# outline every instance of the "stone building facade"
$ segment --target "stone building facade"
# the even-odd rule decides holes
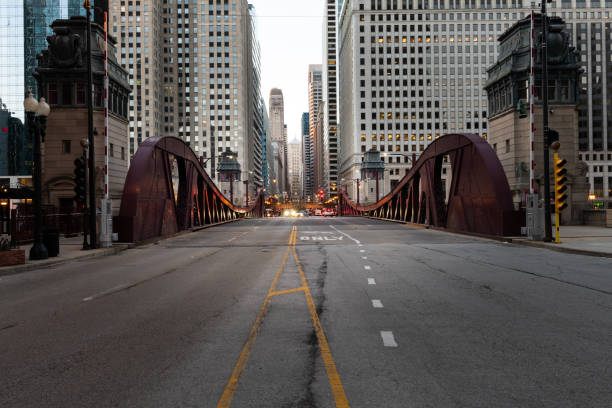
[[[489,100],[489,142],[498,155],[506,174],[516,208],[524,206],[525,194],[529,191],[530,159],[529,79],[530,63],[530,19],[525,17],[500,36],[499,56],[497,62],[489,68],[486,88]],[[579,161],[578,142],[579,121],[578,108],[579,87],[581,71],[574,48],[570,44],[564,21],[558,17],[552,17],[550,22],[548,79],[549,107],[549,128],[558,132],[561,146],[558,152],[560,157],[567,160],[569,207],[562,215],[562,223],[582,223],[582,212],[586,207],[588,191],[585,163]],[[535,190],[542,198],[544,193],[542,111],[541,88],[541,57],[536,57],[536,102],[534,111],[535,135],[534,141],[535,161]],[[550,151],[550,169],[552,176],[554,164],[552,148]],[[540,27],[541,17],[536,14],[536,31]],[[551,177],[551,194],[554,199],[554,178]],[[522,115],[519,109],[519,102],[525,108]],[[539,38],[535,44],[539,48]]]
[[[69,212],[74,209],[74,160],[84,154],[80,141],[88,137],[86,24],[86,17],[71,17],[54,21],[51,26],[54,34],[47,39],[49,47],[38,56],[39,63],[34,75],[38,82],[38,94],[45,97],[52,109],[47,121],[47,131],[42,153],[43,161],[43,202],[57,206],[62,211]],[[118,211],[129,164],[128,123],[128,104],[130,88],[127,79],[127,72],[118,65],[113,51],[115,39],[108,36],[109,114],[109,194],[113,204],[113,212]],[[92,23],[92,67],[94,91],[93,98],[93,109],[96,188],[96,206],[100,207],[100,201],[104,196],[105,137],[104,94],[104,30],[99,24]]]

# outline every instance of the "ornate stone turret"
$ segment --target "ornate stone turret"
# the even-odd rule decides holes
[[[497,62],[488,69],[488,80],[485,86],[488,96],[489,131],[488,140],[495,150],[505,170],[516,207],[524,206],[524,193],[529,191],[530,133],[529,108],[530,39],[530,16],[516,23],[500,36],[499,56]],[[586,207],[588,190],[583,165],[578,162],[578,116],[577,105],[581,70],[576,50],[570,44],[570,39],[563,20],[558,17],[549,17],[548,66],[549,127],[558,132],[561,145],[559,156],[567,160],[569,196],[569,209],[562,214],[562,223],[582,223],[582,210]],[[536,55],[535,80],[536,101],[535,112],[535,166],[536,189],[543,198],[543,144],[541,92],[542,79],[541,56],[539,51]],[[541,36],[537,34],[541,29],[541,16],[536,13],[535,20],[536,33],[535,40],[536,50],[540,50]],[[552,152],[551,148],[551,171],[552,175]]]
[[[43,199],[49,204],[69,209],[73,195],[73,160],[82,154],[80,141],[88,135],[87,112],[87,70],[88,58],[86,50],[86,18],[78,16],[54,21],[51,25],[54,34],[47,37],[48,48],[38,55],[38,66],[34,74],[38,84],[38,95],[46,98],[52,110],[47,123],[47,136],[44,147],[43,166]],[[127,72],[117,63],[114,50],[116,40],[108,35],[108,66],[109,86],[108,103],[109,125],[109,189],[114,208],[118,209],[129,162],[128,137],[128,105],[130,89]],[[91,32],[94,119],[96,182],[97,199],[104,195],[104,180],[103,176],[105,143],[104,94],[104,30],[99,24],[92,23]]]

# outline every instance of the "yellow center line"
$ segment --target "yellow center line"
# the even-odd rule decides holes
[[[289,289],[287,290],[277,291],[270,294],[270,296],[276,296],[293,293],[304,291],[307,289],[304,287],[299,287],[297,288]]]
[[[262,324],[268,308],[272,294],[283,271],[291,249],[295,243],[296,233],[297,233],[294,226],[290,237],[288,247],[281,264],[271,285],[262,307],[251,330],[230,378],[218,403],[217,408],[225,408],[230,407],[231,402],[237,389],[239,379],[244,371],[260,328]]]
[[[337,407],[344,408],[349,406],[340,378],[322,327],[320,322],[312,296],[306,281],[305,275],[295,247],[295,241],[292,247],[294,256],[302,284],[305,288],[305,294],[313,325],[318,341],[319,347],[324,364],[335,401]]]
[[[255,341],[262,324],[272,297],[283,294],[303,291],[305,295],[322,357],[336,406],[340,408],[348,408],[349,406],[341,381],[321,324],[319,319],[313,299],[305,277],[301,262],[297,254],[296,246],[297,229],[294,225],[289,241],[287,251],[266,296],[264,303],[253,326],[219,402],[216,408],[229,408],[238,386],[238,382],[245,369]],[[293,254],[303,287],[280,291],[275,291],[277,283],[282,273],[291,249]]]

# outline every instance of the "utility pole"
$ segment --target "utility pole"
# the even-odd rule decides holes
[[[95,160],[94,139],[93,116],[93,88],[92,65],[91,40],[91,9],[90,0],[85,0],[83,5],[86,9],[86,19],[87,17],[86,29],[87,43],[86,41],[87,63],[87,86],[88,108],[88,126],[89,158],[88,162],[89,176],[89,200],[90,204],[89,219],[90,249],[97,249],[97,231],[96,220],[97,216],[95,190],[96,190],[95,175]]]
[[[544,160],[543,164],[544,170],[544,187],[545,231],[544,242],[552,242],[552,231],[550,207],[550,200],[551,196],[550,192],[549,147],[548,102],[548,53],[547,48],[548,26],[548,21],[546,9],[547,0],[542,0],[542,60],[542,98],[543,130],[544,144],[543,148],[544,156]]]

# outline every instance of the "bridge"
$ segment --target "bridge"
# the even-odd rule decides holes
[[[442,137],[430,144],[410,170],[392,191],[378,202],[367,206],[355,204],[342,190],[338,204],[338,215],[365,216],[414,223],[447,229],[451,231],[503,236],[520,235],[520,228],[524,223],[524,217],[514,209],[506,177],[497,156],[489,144],[476,134],[450,134]],[[264,199],[261,193],[250,207],[236,207],[223,195],[204,170],[195,154],[187,144],[180,139],[171,137],[145,139],[134,157],[126,180],[120,214],[115,223],[122,242],[137,242],[156,237],[167,236],[190,228],[249,217],[262,217],[264,213]],[[447,157],[450,161],[452,183],[447,199],[442,186],[442,164]],[[292,204],[280,204],[277,208],[290,208]]]
[[[483,144],[466,135],[454,135],[434,142],[399,185],[375,205],[359,206],[342,194],[339,217],[261,217],[262,198],[249,208],[235,207],[224,197],[203,170],[193,152],[173,138],[147,141],[134,158],[121,208],[121,234],[143,242],[116,255],[36,267],[24,273],[0,276],[0,407],[79,406],[160,407],[396,407],[609,406],[612,352],[610,309],[612,285],[608,260],[552,251],[451,232],[461,231],[490,235],[513,233],[512,217],[496,167]],[[446,155],[453,166],[451,188],[443,201],[438,182],[440,160]],[[474,183],[462,178],[474,171]],[[194,231],[205,224],[215,227]]]

